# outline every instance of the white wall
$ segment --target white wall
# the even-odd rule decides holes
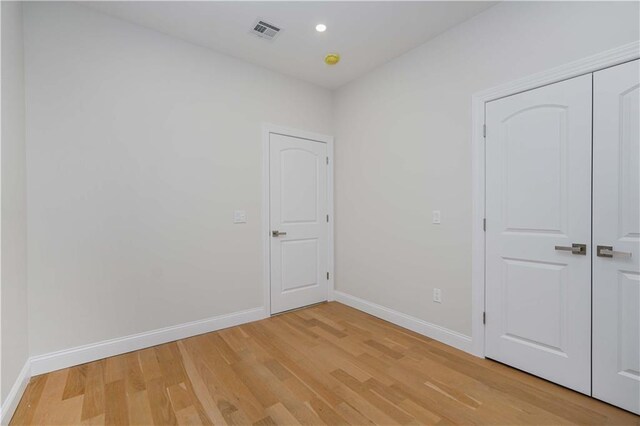
[[[260,306],[262,302],[260,204],[261,176],[260,126],[263,121],[336,135],[336,242],[338,290],[462,333],[470,334],[471,203],[470,146],[471,95],[480,90],[602,51],[638,39],[638,3],[509,3],[505,2],[342,88],[332,96],[331,92],[66,2],[25,4],[25,44],[27,135],[29,321],[31,356]],[[250,219],[247,225],[232,225],[233,209],[246,209]],[[443,304],[431,303],[432,287],[443,288]],[[442,210],[443,224],[430,225],[431,210]]]
[[[336,140],[336,283],[338,290],[467,335],[471,333],[471,96],[476,92],[606,50],[639,39],[639,3],[585,2],[503,2],[448,32],[342,88],[335,95],[334,125]],[[442,210],[442,225],[431,225],[431,210]],[[433,287],[442,288],[443,304],[432,303]]]
[[[261,125],[264,121],[321,133],[331,133],[331,92],[72,4],[34,3],[25,5],[25,52],[27,119],[29,286],[31,355],[35,355],[261,306],[263,302],[261,210]],[[245,225],[232,224],[233,209],[246,209],[249,221]]]
[[[1,159],[1,209],[0,320],[0,377],[0,403],[4,403],[9,392],[28,358],[27,319],[27,268],[26,257],[27,253],[26,190],[25,122],[23,51],[22,18],[22,7],[20,3],[2,1],[1,6],[1,48],[2,52],[1,87],[2,94],[1,117],[2,122],[0,155]]]

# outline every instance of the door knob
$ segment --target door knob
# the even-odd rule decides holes
[[[632,257],[632,253],[628,252],[614,251],[612,246],[604,246],[598,245],[597,248],[597,256],[600,257],[611,258],[615,256],[624,257]]]
[[[569,251],[573,254],[580,255],[586,255],[587,251],[586,244],[581,244],[573,243],[572,246],[555,246],[555,250],[562,251]]]
[[[275,237],[281,236],[282,235],[286,235],[287,233],[285,232],[281,232],[277,230],[273,230],[272,232],[272,236]]]

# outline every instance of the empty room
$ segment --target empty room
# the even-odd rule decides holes
[[[640,425],[640,1],[1,1],[0,238],[0,425]]]

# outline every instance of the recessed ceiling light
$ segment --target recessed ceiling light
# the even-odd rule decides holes
[[[315,27],[317,32],[322,32],[326,31],[327,28],[326,25],[323,24],[319,24]]]

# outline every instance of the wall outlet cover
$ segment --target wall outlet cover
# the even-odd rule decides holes
[[[434,210],[432,213],[432,223],[435,224],[440,224],[441,222],[441,212],[438,210]]]
[[[234,210],[233,222],[236,223],[245,223],[247,222],[247,218],[246,211],[242,210],[236,210],[235,212]]]

